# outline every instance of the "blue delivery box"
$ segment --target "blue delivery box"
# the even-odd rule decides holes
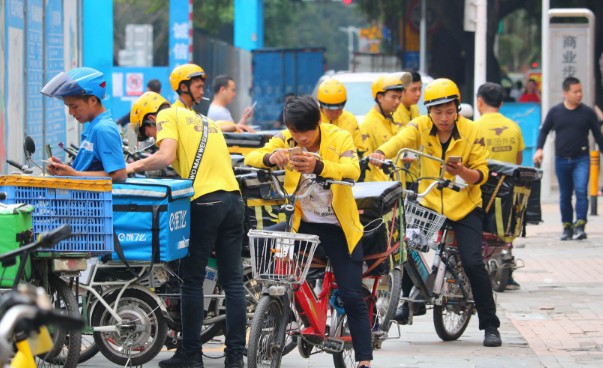
[[[167,262],[182,258],[188,254],[188,250],[190,234],[190,199],[194,194],[191,180],[168,179],[128,178],[125,183],[114,183],[112,191],[113,197],[113,218],[114,230],[125,257],[126,261],[142,261]],[[115,251],[112,256],[112,260],[120,260],[119,255]]]

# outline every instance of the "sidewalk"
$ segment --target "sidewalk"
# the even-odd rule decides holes
[[[527,238],[520,238],[515,241],[514,255],[524,260],[525,267],[516,271],[514,277],[522,285],[519,291],[508,291],[496,294],[503,346],[499,348],[487,348],[482,346],[483,334],[477,327],[477,315],[473,317],[465,333],[458,341],[442,342],[435,333],[430,311],[426,316],[416,317],[412,326],[400,326],[401,337],[384,342],[383,349],[374,352],[375,360],[373,366],[377,368],[412,367],[495,367],[545,367],[550,368],[565,367],[603,367],[603,204],[599,206],[600,216],[590,217],[587,227],[588,240],[559,242],[561,229],[559,209],[554,197],[543,201],[543,224],[527,226]],[[290,368],[313,367],[333,368],[332,356],[326,354],[316,354],[306,361],[295,350],[283,359],[282,367]],[[114,367],[99,355],[90,361],[80,365],[84,367]],[[203,362],[207,368],[224,367],[223,359],[207,359]],[[203,350],[215,356],[223,347],[219,344],[206,344]],[[144,367],[156,367],[158,361],[168,358],[174,353],[165,351]]]

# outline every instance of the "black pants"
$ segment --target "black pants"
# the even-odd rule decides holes
[[[483,261],[482,254],[483,213],[480,208],[476,208],[461,220],[450,222],[455,232],[456,237],[461,260],[464,270],[468,277],[470,282],[477,311],[479,320],[479,329],[484,329],[490,327],[500,327],[500,322],[496,314],[496,306],[494,301],[491,283]]]
[[[363,254],[362,243],[358,244],[350,256],[344,231],[338,226],[330,224],[307,223],[302,221],[298,233],[318,235],[320,240],[315,256],[325,255],[329,258],[337,284],[340,298],[343,302],[347,317],[355,354],[355,361],[372,360],[371,328],[369,318],[367,306],[363,298],[362,285],[362,276]],[[282,222],[267,229],[277,231],[285,231],[286,223]]]
[[[203,287],[208,259],[214,248],[217,256],[218,281],[226,294],[226,310],[225,355],[241,355],[245,347],[246,319],[246,298],[243,283],[241,252],[243,235],[244,205],[242,198],[237,192],[218,191],[201,196],[191,203],[191,232],[188,256],[182,259],[181,266],[183,282],[181,289],[182,351],[186,355],[193,355],[201,350],[201,326],[204,315],[204,302]]]
[[[469,279],[473,293],[474,299],[478,313],[479,323],[479,328],[484,329],[488,327],[500,327],[500,322],[496,314],[496,306],[492,294],[492,290],[491,283],[483,262],[482,253],[482,237],[483,223],[481,210],[476,209],[461,220],[451,223],[455,232],[463,267]],[[402,279],[402,297],[408,297],[414,285],[410,277],[405,272]]]

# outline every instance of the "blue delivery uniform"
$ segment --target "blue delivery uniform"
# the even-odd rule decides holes
[[[81,143],[79,151],[72,165],[73,168],[78,171],[104,171],[109,173],[126,168],[122,150],[121,141],[121,137],[116,125],[113,120],[110,111],[105,111],[94,118],[87,126],[81,134]]]

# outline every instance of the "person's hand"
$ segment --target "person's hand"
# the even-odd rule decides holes
[[[53,157],[48,160],[53,162],[49,163],[46,167],[48,173],[55,176],[76,176],[77,171],[72,168],[71,166],[63,164],[61,160],[57,158]]]
[[[270,155],[268,160],[270,164],[277,165],[280,169],[284,169],[287,164],[289,161],[289,157],[286,149],[278,149],[275,151]]]
[[[290,160],[290,164],[293,169],[303,174],[312,174],[316,166],[316,157],[312,154],[305,152],[300,153],[302,154],[297,154],[292,156]]]
[[[533,157],[533,162],[535,165],[539,165],[542,163],[543,159],[543,150],[541,149],[537,149]]]
[[[240,124],[235,124],[236,131],[238,132],[242,132],[255,133],[255,131],[251,126]]]
[[[368,156],[369,158],[370,163],[378,167],[381,167],[381,162],[375,161],[373,159],[381,161],[385,160],[385,156],[381,153],[379,152],[375,152],[373,153],[372,153]]]
[[[448,173],[455,176],[460,175],[464,169],[463,163],[461,162],[448,161],[445,165],[445,168]]]
[[[247,120],[252,117],[253,117],[255,109],[251,106],[249,106],[244,109],[242,116],[243,119]]]

